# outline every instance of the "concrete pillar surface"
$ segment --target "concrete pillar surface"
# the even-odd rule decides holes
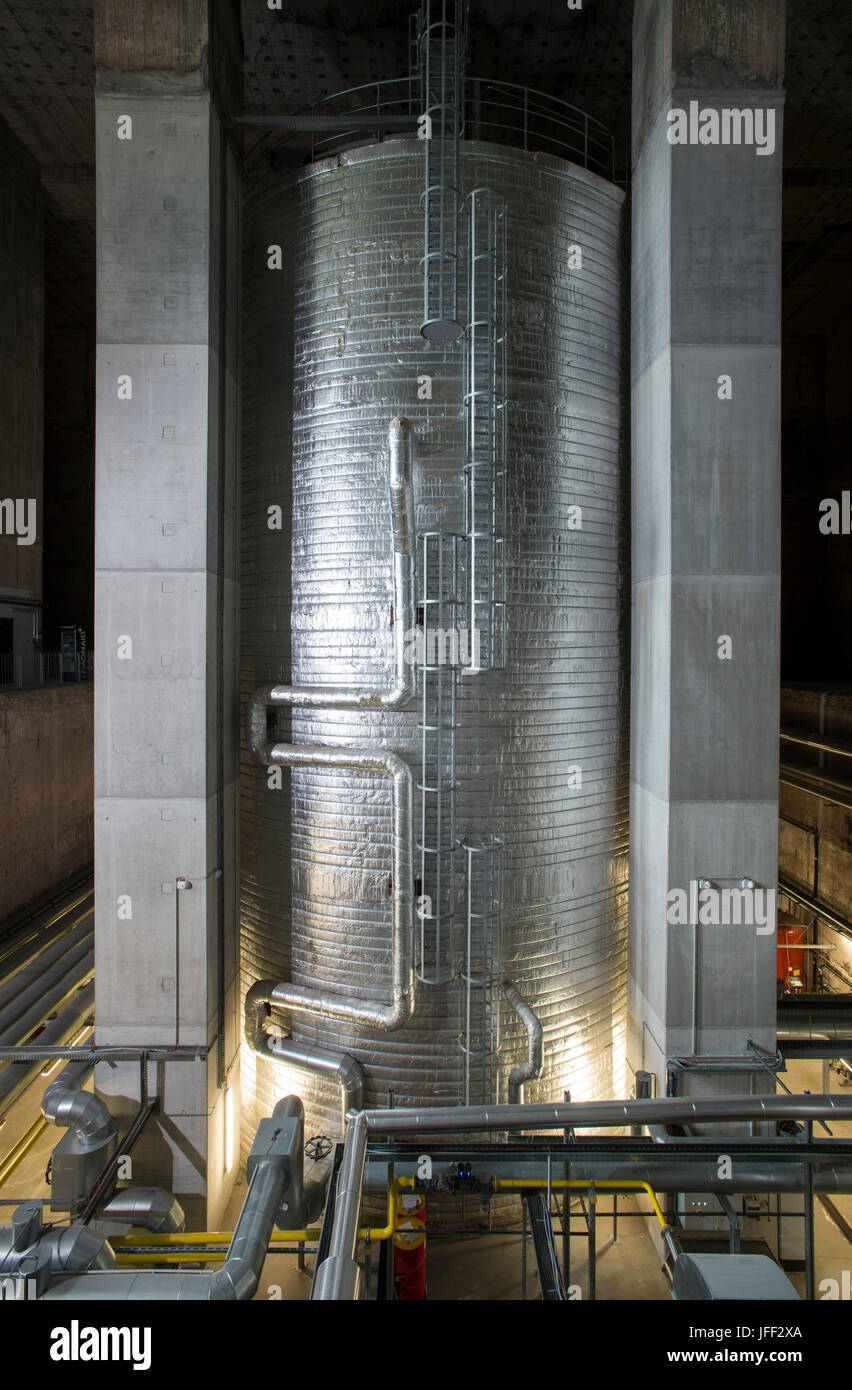
[[[237,689],[237,491],[240,167],[224,125],[239,69],[229,6],[204,2],[140,7],[127,0],[100,0],[96,16],[97,95],[98,303],[96,545],[96,1019],[99,1044],[194,1045],[209,1050],[205,1061],[167,1064],[158,1071],[164,1117],[137,1150],[145,1181],[161,1183],[189,1202],[196,1219],[216,1222],[235,1174],[237,1102],[224,1096],[238,1087],[236,786],[239,742]],[[98,1069],[98,1084],[128,1113],[139,1090],[135,1068]],[[214,75],[228,68],[232,76],[226,91]],[[170,20],[152,27],[153,8]]]
[[[774,1053],[775,936],[751,923],[735,925],[670,921],[670,892],[705,878],[720,896],[749,878],[764,893],[777,884],[780,538],[780,291],[784,4],[773,0],[743,6],[736,0],[637,0],[634,22],[633,174],[632,505],[631,927],[629,1059],[632,1067],[654,1071],[661,1091],[668,1057],[748,1058],[747,1038]],[[681,1077],[681,1091],[748,1090],[751,1080],[694,1073]],[[673,111],[683,111],[699,142],[673,143]]]

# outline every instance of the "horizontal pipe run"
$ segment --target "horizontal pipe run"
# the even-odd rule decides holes
[[[38,962],[11,978],[8,984],[10,992],[0,1014],[0,1043],[13,1046],[26,1038],[29,1034],[77,984],[84,980],[94,967],[94,937],[91,922],[58,943],[56,951],[47,952],[43,965]]]
[[[390,130],[417,135],[417,117],[409,115],[378,112],[374,114],[366,113],[307,115],[274,115],[250,117],[232,117],[227,125],[239,130],[283,131],[287,132],[346,133],[350,131],[363,131],[368,132]]]
[[[681,1154],[675,1158],[650,1161],[632,1158],[591,1160],[587,1158],[571,1162],[571,1171],[580,1185],[607,1183],[620,1188],[638,1180],[655,1191],[736,1192],[768,1191],[801,1192],[803,1186],[801,1161],[775,1163],[761,1156],[751,1161],[746,1153],[734,1162],[731,1178],[719,1178],[719,1163],[708,1159],[685,1160]],[[489,1168],[487,1160],[473,1167],[474,1176],[485,1183],[492,1179],[501,1191],[514,1187],[520,1190],[531,1182],[546,1186],[547,1163],[543,1160],[518,1164],[511,1178],[505,1178],[505,1166]],[[826,1193],[852,1193],[852,1162],[847,1164],[821,1161],[814,1165],[815,1191]],[[386,1190],[387,1164],[382,1164],[373,1175],[368,1171],[364,1190],[371,1193]],[[402,1176],[415,1177],[418,1165],[416,1161],[395,1163],[395,1168]],[[553,1178],[551,1185],[556,1189],[557,1181]]]
[[[847,810],[852,810],[852,784],[838,779],[832,778],[782,762],[780,765],[779,780],[783,784],[805,792]]]
[[[349,1054],[333,1051],[311,1043],[302,1043],[290,1038],[282,1038],[266,1032],[264,1026],[272,1000],[272,993],[276,986],[275,980],[258,982],[247,991],[244,1008],[244,1031],[246,1040],[254,1053],[262,1057],[276,1059],[295,1068],[334,1079],[340,1088],[342,1133],[346,1128],[346,1116],[350,1110],[361,1110],[363,1103],[365,1079],[363,1070],[357,1060]]]
[[[269,1036],[267,1046],[268,1055],[287,1064],[314,1074],[332,1077],[338,1084],[341,1096],[341,1125],[344,1133],[349,1110],[359,1110],[363,1104],[365,1081],[363,1069],[355,1058],[346,1053],[337,1053],[313,1044],[302,1044],[291,1039]]]
[[[48,1263],[52,1276],[59,1277],[93,1271],[113,1270],[117,1259],[107,1239],[79,1225],[45,1227],[42,1223],[43,1211],[35,1226],[18,1247],[16,1237],[18,1233],[14,1226],[0,1228],[0,1279],[17,1275],[27,1278],[26,1265],[31,1266],[41,1259]]]
[[[817,1095],[779,1095],[762,1097],[751,1096],[711,1099],[660,1098],[625,1101],[522,1105],[464,1106],[363,1111],[351,1118],[344,1147],[329,1255],[316,1272],[313,1297],[319,1301],[357,1299],[360,1288],[360,1272],[354,1258],[369,1131],[385,1134],[509,1131],[515,1129],[571,1129],[625,1127],[635,1124],[710,1123],[746,1120],[852,1118],[852,1097]]]
[[[0,1046],[0,1060],[18,1061],[29,1060],[51,1061],[60,1060],[85,1060],[94,1064],[100,1061],[121,1061],[146,1059],[151,1062],[200,1061],[206,1057],[212,1045],[203,1046],[125,1046],[117,1047],[81,1045],[55,1046],[21,1044],[9,1046]]]
[[[93,1013],[94,1003],[94,983],[85,986],[56,1018],[47,1024],[40,1035],[47,1045],[59,1039],[67,1040],[75,1036],[83,1029]],[[4,1117],[20,1097],[37,1079],[43,1066],[42,1059],[29,1058],[22,1061],[14,1061],[0,1075],[0,1120]]]
[[[110,1239],[118,1255],[124,1252],[143,1252],[150,1247],[153,1252],[171,1251],[173,1246],[176,1254],[182,1253],[186,1259],[200,1259],[209,1247],[220,1247],[223,1251],[233,1239],[233,1233],[217,1231],[168,1234],[153,1234],[149,1236],[131,1235]],[[402,1176],[394,1181],[389,1188],[385,1187],[388,1192],[387,1224],[383,1227],[358,1228],[358,1239],[371,1242],[385,1241],[396,1233],[398,1217],[396,1200],[400,1189],[415,1187],[414,1176]],[[318,1241],[321,1233],[320,1228],[306,1228],[273,1232],[268,1241],[269,1249],[274,1249],[277,1245],[297,1242],[301,1243]]]
[[[779,1034],[779,1043],[782,1043],[785,1059],[794,1060],[831,1060],[840,1063],[852,1056],[852,1036],[839,1036],[834,1039],[822,1040],[816,1037],[810,1039],[782,1040]]]
[[[666,1221],[653,1190],[648,1182],[640,1179],[610,1180],[600,1180],[596,1178],[582,1179],[510,1179],[497,1179],[494,1186],[498,1191],[519,1190],[589,1190],[593,1182],[595,1191],[643,1191],[649,1198],[661,1228],[666,1229]]]
[[[4,980],[42,956],[55,943],[77,928],[93,915],[93,891],[90,887],[76,899],[15,943],[14,939],[5,950],[0,950],[0,967]],[[86,907],[78,916],[70,920],[72,911],[86,902]]]
[[[739,1172],[728,1178],[719,1178],[718,1163],[678,1163],[646,1164],[630,1162],[622,1164],[581,1162],[570,1166],[578,1177],[569,1181],[585,1188],[591,1181],[602,1190],[628,1190],[637,1185],[647,1190],[674,1192],[687,1190],[691,1192],[801,1192],[803,1188],[802,1164],[739,1164]],[[852,1192],[852,1164],[815,1167],[814,1176],[815,1190],[830,1193]],[[531,1179],[501,1178],[494,1181],[500,1192],[532,1185],[547,1186],[546,1178]],[[553,1179],[551,1185],[554,1189],[565,1186],[565,1180]]]
[[[801,735],[789,729],[781,729],[780,734],[781,741],[811,748],[838,756],[852,758],[852,745],[828,741],[817,735]]]
[[[613,1128],[633,1124],[711,1123],[745,1120],[805,1119],[852,1119],[852,1096],[808,1095],[737,1096],[720,1099],[659,1098],[642,1100],[514,1105],[433,1107],[418,1109],[372,1110],[363,1112],[367,1129],[386,1134],[464,1132],[495,1132],[512,1129]]]
[[[89,1272],[55,1280],[42,1295],[43,1301],[70,1301],[74,1303],[82,1301],[131,1301],[135,1302],[158,1301],[207,1301],[210,1297],[211,1274],[205,1271],[173,1273],[167,1269],[161,1272],[125,1270],[114,1270],[107,1272]]]
[[[21,1042],[47,1021],[57,1009],[63,1010],[73,999],[80,987],[92,976],[94,968],[94,944],[90,941],[77,948],[68,964],[68,975],[61,979],[43,995],[0,1036],[0,1057],[9,1049],[10,1059],[21,1060],[24,1054],[18,1051]]]
[[[130,1187],[116,1191],[98,1213],[99,1219],[105,1221],[113,1221],[138,1228],[143,1228],[160,1235],[182,1232],[185,1221],[184,1210],[172,1193],[162,1188],[152,1187]]]

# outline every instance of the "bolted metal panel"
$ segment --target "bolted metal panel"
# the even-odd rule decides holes
[[[600,1098],[624,1093],[627,823],[623,537],[620,417],[620,190],[557,157],[462,141],[460,152],[462,192],[486,187],[506,206],[505,666],[457,673],[454,765],[456,978],[418,986],[416,1013],[398,1032],[382,1034],[303,1012],[275,1016],[297,1039],[352,1054],[365,1068],[365,1104],[449,1104],[464,1099],[465,844],[499,841],[501,858],[500,975],[512,980],[544,1026],[543,1069],[526,1087],[528,1100]],[[415,141],[391,140],[322,159],[289,182],[270,174],[253,193],[247,252],[244,422],[242,679],[243,699],[264,682],[383,689],[392,677],[393,558],[387,484],[387,430],[395,415],[409,418],[417,435],[416,532],[464,536],[464,344],[441,346],[422,339],[422,147]],[[367,999],[390,998],[392,812],[386,778],[323,768],[264,769],[242,751],[243,986],[269,977]],[[404,711],[299,708],[280,712],[269,737],[342,747],[380,745],[407,760],[414,774],[417,825],[423,715],[419,699]],[[304,1096],[309,1123],[337,1128],[337,1088],[250,1056],[243,1053],[249,1128],[289,1084]],[[505,1099],[508,1073],[527,1059],[527,1030],[503,999],[498,1054],[486,1065],[470,1100]],[[268,269],[269,247],[282,246],[282,270]],[[571,267],[573,246],[581,247],[583,268]],[[416,594],[429,581],[419,561]]]

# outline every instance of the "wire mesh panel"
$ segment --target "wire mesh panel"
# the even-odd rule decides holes
[[[419,978],[426,983],[442,983],[455,975],[454,936],[455,906],[455,746],[458,667],[463,654],[459,645],[459,537],[430,531],[417,538],[420,553],[417,649],[420,704],[420,775],[417,787],[420,804],[418,853],[419,871],[417,914],[419,921]]]
[[[489,188],[476,188],[465,201],[467,239],[467,316],[464,363],[465,448],[464,483],[468,607],[467,620],[471,631],[478,635],[479,669],[502,668],[505,664],[505,618],[506,442],[507,420],[506,381],[506,207]]]
[[[500,1037],[502,953],[503,860],[502,843],[497,836],[467,839],[463,845],[466,864],[466,924],[461,998],[463,1011],[460,1044],[464,1059],[464,1104],[484,1104],[496,1099]]]
[[[459,142],[464,133],[464,92],[467,38],[467,8],[462,0],[423,0],[419,14],[416,50],[420,88],[421,120],[425,119],[424,140],[424,188],[422,199],[424,222],[424,302],[421,334],[432,341],[454,341],[461,333],[457,310],[458,220],[460,204],[459,183]]]

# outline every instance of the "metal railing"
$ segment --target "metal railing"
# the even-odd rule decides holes
[[[572,105],[546,93],[512,83],[467,77],[464,84],[465,97],[463,127],[465,140],[491,142],[529,151],[556,155],[610,179],[614,178],[614,138],[603,124]],[[420,100],[419,79],[417,75],[374,82],[336,93],[291,120],[304,132],[313,116],[322,123],[322,128],[310,131],[310,162],[347,146],[371,142],[390,134],[409,138],[417,135]],[[281,132],[280,118],[269,117],[269,129]],[[339,116],[340,127],[329,132],[328,121]],[[253,118],[252,125],[259,129],[263,118]],[[368,121],[374,114],[375,125]]]
[[[417,915],[420,923],[417,975],[423,983],[436,984],[451,980],[455,973],[455,857],[457,848],[455,824],[455,745],[457,686],[459,655],[459,536],[425,531],[417,538],[420,552],[417,616],[422,642],[417,674],[420,702],[420,774],[416,789],[419,797],[419,835],[416,846],[419,863]]]
[[[86,682],[91,680],[93,667],[91,651],[83,655],[77,653],[72,662],[66,656],[64,663],[60,651],[42,651],[27,653],[0,653],[0,690],[31,689],[67,683]]]

